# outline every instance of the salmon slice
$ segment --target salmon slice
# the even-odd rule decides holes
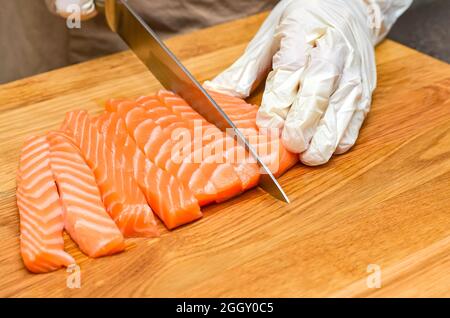
[[[71,237],[77,244],[82,252],[91,257],[99,257],[107,255],[111,255],[121,251],[125,248],[123,236],[117,226],[108,214],[102,202],[100,193],[93,174],[81,155],[79,150],[69,138],[58,132],[48,132],[47,137],[50,147],[50,164],[59,192],[64,213],[65,228]]]
[[[107,211],[125,237],[152,237],[160,235],[157,229],[156,221],[151,209],[147,203],[144,195],[135,180],[132,172],[119,166],[120,158],[120,154],[109,150],[103,137],[92,122],[86,111],[80,111],[67,112],[66,117],[61,129],[71,137],[79,148],[86,162],[93,172],[102,197],[102,199]]]
[[[196,157],[189,156],[178,158],[174,150],[178,149],[179,142],[174,137],[179,133],[183,135],[191,135],[179,122],[165,125],[159,125],[156,121],[154,115],[147,113],[146,109],[135,102],[115,100],[110,100],[105,107],[109,111],[116,112],[124,119],[127,130],[138,146],[153,163],[171,174],[192,191],[201,206],[213,202],[221,202],[242,192],[242,184],[234,169],[231,165],[224,163],[218,163],[213,160],[200,160]]]
[[[107,146],[110,150],[119,154],[121,159],[120,164],[124,169],[131,169],[135,179],[145,195],[150,206],[164,223],[168,229],[172,229],[184,224],[194,221],[202,216],[199,205],[191,191],[165,170],[161,169],[151,162],[137,146],[133,139],[128,134],[125,123],[118,113],[105,112],[97,118],[95,122],[96,127],[100,131]]]
[[[52,271],[71,264],[75,264],[75,260],[69,254],[64,251],[63,231],[64,227],[63,211],[55,182],[50,167],[50,152],[48,143],[45,137],[33,137],[26,139],[22,150],[17,178],[17,190],[16,194],[20,220],[20,246],[22,258],[27,269],[35,273],[43,273]]]
[[[243,190],[247,190],[257,185],[259,181],[259,168],[257,164],[242,146],[238,145],[236,141],[228,135],[220,130],[215,126],[204,119],[201,115],[196,112],[179,96],[169,91],[164,90],[160,90],[157,95],[158,99],[169,109],[171,114],[184,122],[186,128],[190,128],[193,136],[199,135],[203,144],[203,152],[210,153],[218,156],[222,155],[221,159],[228,163],[232,164],[241,181]],[[142,97],[137,101],[157,114],[161,112],[158,107],[154,97]],[[195,134],[195,129],[200,128],[194,124],[196,121],[202,126],[202,134]],[[188,107],[191,111],[185,112],[180,112],[180,108]],[[182,115],[190,112],[191,115],[187,118]]]
[[[219,93],[210,91],[209,93],[213,99],[217,102],[238,128],[243,132],[264,162],[276,177],[280,176],[299,161],[298,155],[290,152],[283,146],[278,132],[266,131],[260,131],[256,124],[256,117],[258,106],[246,103],[245,100],[235,97],[226,95]]]
[[[175,164],[172,159],[172,150],[176,144],[172,138],[173,127],[168,127],[164,128],[156,123],[151,116],[147,115],[145,109],[134,102],[126,101],[110,101],[107,105],[107,110],[112,111],[117,111],[120,116],[125,120],[127,130],[138,146],[151,161],[160,168],[175,176],[181,182],[192,191],[201,206],[214,202],[218,196],[218,191],[214,185],[200,167],[200,162],[178,162]],[[197,171],[197,175],[193,174]]]
[[[227,146],[226,148],[224,133],[214,127],[214,129],[207,129],[202,133],[196,134],[194,129],[176,115],[157,98],[153,97],[150,101],[142,104],[146,111],[146,115],[164,128],[167,127],[174,131],[180,129],[187,132],[191,139],[187,142],[175,143],[181,146],[180,150],[174,152],[174,148],[166,152],[162,157],[167,163],[166,167],[170,170],[180,171],[180,164],[175,163],[166,156],[173,156],[175,152],[177,153],[177,157],[185,162],[201,162],[203,167],[211,166],[213,168],[208,171],[213,175],[206,174],[206,178],[210,178],[213,184],[219,193],[218,199],[214,201],[221,202],[236,195],[249,188],[248,183],[243,184],[240,176],[232,164],[232,161],[227,160]],[[225,179],[218,174],[219,172],[228,179]],[[231,187],[229,181],[233,181],[234,183]],[[209,169],[205,168],[204,174]],[[234,145],[231,140],[230,146]],[[241,188],[237,187],[240,182]]]

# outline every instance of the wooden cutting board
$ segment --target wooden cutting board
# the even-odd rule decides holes
[[[0,296],[145,296],[244,296],[450,296],[450,66],[392,41],[386,41],[377,48],[378,82],[371,112],[364,125],[356,146],[346,154],[334,157],[328,164],[315,168],[298,165],[279,179],[292,201],[289,205],[278,202],[258,188],[228,202],[206,208],[204,219],[171,232],[164,231],[159,239],[130,239],[128,250],[119,255],[95,260],[84,257],[68,237],[66,247],[75,257],[81,269],[81,289],[69,289],[66,284],[69,273],[64,270],[42,275],[31,274],[24,268],[19,253],[18,214],[15,201],[15,178],[21,144],[26,136],[58,127],[66,111],[83,108],[97,114],[106,99],[112,97],[131,97],[154,92],[160,85],[129,51],[0,86],[0,246]],[[171,39],[168,44],[199,80],[203,81],[220,72],[240,55],[264,18],[263,14]],[[381,276],[381,289],[366,282]],[[261,95],[256,93],[250,100],[258,103]]]

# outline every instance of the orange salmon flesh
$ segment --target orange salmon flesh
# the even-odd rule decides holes
[[[111,255],[124,251],[127,237],[158,238],[162,224],[168,231],[202,218],[201,207],[230,199],[258,185],[260,174],[259,166],[244,148],[230,134],[222,131],[206,120],[178,95],[166,90],[161,90],[153,95],[139,97],[135,100],[111,99],[105,104],[105,111],[96,117],[91,117],[86,111],[77,110],[67,113],[59,130],[51,131],[42,136],[34,136],[27,138],[23,146],[18,168],[16,197],[20,220],[20,250],[25,267],[33,273],[45,273],[75,264],[75,259],[64,250],[63,231],[67,233],[77,245],[81,252],[93,258]],[[248,104],[244,100],[213,92],[209,93],[247,138],[274,175],[278,177],[298,162],[298,156],[286,150],[278,135],[269,135],[259,130],[256,124],[257,106]]]

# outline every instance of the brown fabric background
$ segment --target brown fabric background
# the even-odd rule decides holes
[[[49,13],[43,0],[0,0],[0,83],[3,83],[67,65],[84,61],[92,58],[119,51],[125,48],[124,43],[106,27],[104,16],[100,15],[91,20],[82,22],[81,29],[67,29],[65,20]],[[129,0],[151,27],[155,30],[164,38],[250,15],[272,8],[279,0],[138,0]]]
[[[107,29],[103,16],[98,16],[92,20],[82,22],[81,29],[67,30],[65,20],[49,13],[44,0],[0,0],[0,84],[42,72],[122,50],[126,47],[119,38]],[[250,15],[272,8],[279,0],[129,0],[145,19],[162,37],[166,38],[178,33],[182,33]],[[448,41],[442,41],[446,38],[438,35],[447,30],[448,18],[442,10],[442,3],[448,3],[448,0],[414,0],[413,7],[417,14],[413,21],[409,20],[405,22],[400,34],[393,32],[394,38],[401,42],[411,34],[414,39],[402,43],[419,48],[426,48],[425,52],[432,54],[434,49],[443,47],[442,51],[448,52]],[[441,6],[436,8],[428,4],[440,2]],[[424,7],[431,8],[426,12],[420,5]],[[428,22],[424,25],[424,15]],[[442,58],[443,54],[434,55]],[[413,27],[414,32],[409,31]]]
[[[49,13],[43,1],[39,0],[0,0],[0,83],[9,81],[63,66],[69,62],[67,46],[68,40],[68,33],[65,27],[65,21]]]

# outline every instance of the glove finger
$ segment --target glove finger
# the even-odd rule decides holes
[[[369,110],[371,101],[366,99],[361,102],[361,109],[358,109],[353,115],[346,130],[345,130],[343,135],[335,151],[336,154],[341,154],[347,152],[355,143],[358,137],[360,129],[362,125]]]
[[[315,48],[311,50],[311,59],[310,64],[307,68],[301,83],[301,87],[287,116],[282,134],[282,141],[285,147],[292,152],[300,153],[306,150],[315,132],[321,118],[328,106],[330,97],[336,89],[340,77],[343,72],[345,61],[349,53],[346,43],[340,34],[335,29],[329,28],[325,36],[318,40]]]
[[[313,166],[323,164],[329,160],[336,149],[354,114],[361,100],[363,86],[360,74],[360,57],[353,52],[348,59],[341,79],[337,89],[330,99],[329,105],[315,132],[308,149],[300,155],[300,160],[305,164]]]
[[[248,97],[253,89],[265,76],[270,69],[272,58],[278,48],[279,44],[274,37],[278,25],[286,8],[292,1],[281,1],[272,11],[264,22],[259,30],[247,47],[243,55],[236,60],[231,66],[210,81],[205,81],[203,86],[207,89],[242,98]]]
[[[275,54],[273,58],[273,70],[269,73],[266,83],[261,105],[257,114],[256,123],[260,129],[269,128],[275,128],[280,132],[284,125],[285,119],[298,91],[301,78],[308,62],[309,54],[315,43],[325,32],[326,26],[313,15],[302,7],[297,6],[288,11],[277,28],[275,36],[279,43],[279,49]]]
[[[376,85],[376,72],[374,52],[370,36],[365,28],[361,28],[366,18],[356,6],[341,7],[338,6],[324,10],[327,21],[337,29],[341,31],[346,40],[353,49],[345,70],[337,91],[330,99],[330,104],[308,148],[300,157],[303,163],[311,165],[323,164],[328,161],[334,152],[339,153],[345,152],[355,143],[359,130],[370,107],[372,93]]]

